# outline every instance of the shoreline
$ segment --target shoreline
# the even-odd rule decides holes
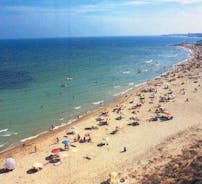
[[[5,183],[29,183],[36,184],[42,181],[45,184],[54,184],[56,177],[59,184],[77,184],[86,183],[91,184],[100,183],[107,180],[109,175],[112,171],[117,172],[119,176],[129,180],[129,183],[142,183],[133,181],[144,176],[145,166],[148,167],[147,163],[154,168],[160,164],[165,165],[164,159],[165,155],[170,158],[176,158],[174,157],[182,151],[188,139],[191,145],[194,140],[195,131],[201,138],[202,118],[201,113],[202,101],[201,97],[202,91],[202,61],[200,58],[202,55],[202,47],[196,46],[192,44],[186,44],[182,46],[193,49],[193,57],[188,59],[185,63],[178,64],[165,73],[135,88],[122,96],[112,103],[106,104],[73,123],[49,132],[34,139],[27,141],[25,146],[22,145],[6,152],[0,154],[0,158],[3,168],[3,162],[6,157],[13,157],[17,163],[16,169],[11,172],[5,173],[1,175]],[[67,139],[72,143],[69,149],[61,153],[61,163],[57,166],[45,160],[54,148],[63,148],[62,140]],[[92,138],[91,142],[86,142],[74,141],[75,135],[68,134],[71,130],[71,126],[77,126],[78,130],[76,134],[85,135],[90,133]],[[35,162],[43,163],[44,167],[41,171],[31,174],[27,173]],[[157,120],[151,120],[154,115],[159,108],[165,109],[159,114],[161,115],[170,114],[173,118],[165,120],[161,120],[158,114]],[[108,122],[108,126],[100,126],[97,120],[98,116],[100,118],[106,118]],[[139,124],[131,125],[132,120],[131,117],[139,119]],[[97,146],[104,141],[108,143],[101,147]],[[96,125],[97,129],[85,129]],[[120,113],[113,110],[118,108],[121,108]],[[107,112],[107,116],[99,114],[103,113]],[[169,99],[162,102],[162,98]],[[118,127],[118,132],[113,133]],[[60,142],[55,142],[57,137]],[[126,152],[122,151],[125,146]],[[122,116],[121,120],[116,118]],[[144,102],[141,101],[143,96]],[[158,158],[156,152],[156,151],[158,151]],[[63,154],[67,155],[63,158]]]
[[[14,150],[20,148],[25,145],[35,144],[35,141],[37,141],[44,137],[48,137],[47,136],[52,134],[53,133],[57,133],[63,131],[63,129],[70,128],[78,124],[82,121],[91,116],[98,114],[104,109],[110,106],[113,106],[117,104],[123,103],[122,100],[124,101],[126,96],[130,95],[132,93],[137,90],[141,90],[141,88],[144,88],[146,84],[154,81],[160,78],[173,70],[177,66],[183,63],[187,62],[193,58],[194,56],[193,50],[187,47],[186,44],[182,43],[182,44],[173,45],[176,47],[182,48],[190,53],[186,59],[178,62],[175,64],[173,64],[169,70],[162,73],[146,81],[135,84],[129,88],[123,91],[119,92],[117,96],[112,95],[112,99],[106,102],[100,103],[101,104],[96,104],[97,107],[93,110],[93,105],[90,109],[83,113],[79,113],[72,118],[74,119],[68,119],[66,123],[62,123],[58,125],[54,125],[54,129],[51,129],[51,127],[48,129],[38,133],[38,134],[19,140],[19,141],[12,145],[12,144],[4,148],[4,146],[0,147],[0,155]],[[189,44],[192,45],[194,44]]]

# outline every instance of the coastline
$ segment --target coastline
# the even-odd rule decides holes
[[[200,86],[197,93],[193,93],[192,76],[187,74],[186,77],[190,78],[190,83],[187,79],[186,90],[188,91],[188,87],[191,87],[190,92],[187,92],[190,99],[188,103],[184,102],[187,96],[182,96],[179,94],[180,85],[185,79],[178,74],[179,79],[176,74],[181,67],[188,65],[196,59],[196,47],[190,44],[184,46],[193,49],[192,57],[182,63],[178,64],[160,76],[148,81],[137,87],[108,104],[106,104],[76,121],[69,125],[66,125],[55,130],[38,136],[37,138],[27,141],[24,146],[20,145],[10,150],[3,152],[0,159],[1,163],[5,157],[11,156],[17,159],[19,170],[18,168],[14,171],[1,176],[7,181],[14,177],[17,178],[15,182],[36,183],[44,176],[44,183],[54,183],[54,178],[61,176],[59,183],[80,183],[77,179],[82,179],[83,183],[97,183],[97,182],[107,178],[109,171],[115,170],[120,171],[121,166],[125,163],[131,162],[135,156],[137,162],[142,160],[142,156],[139,160],[136,156],[143,154],[148,154],[148,150],[149,150],[162,142],[170,136],[175,136],[180,132],[184,130],[188,131],[191,127],[196,125],[201,122],[200,108],[202,103],[198,103],[201,93]],[[75,143],[76,147],[68,152],[67,151],[68,157],[59,167],[49,166],[40,172],[33,175],[26,174],[26,170],[29,169],[34,161],[39,161],[43,163],[45,155],[50,154],[50,149],[62,145],[52,144],[57,136],[63,139],[67,131],[69,131],[71,126],[78,126],[82,134],[85,133],[84,128],[95,123],[95,118],[103,111],[108,111],[111,113],[112,109],[118,104],[123,105],[125,109],[123,113],[124,121],[118,122],[114,120],[118,114],[110,114],[110,125],[106,127],[101,127],[96,131],[92,131],[93,142],[87,145],[83,144]],[[157,96],[161,96],[163,86],[165,81],[171,81],[169,84],[171,88],[176,94],[175,100],[163,105],[173,114],[174,120],[166,122],[159,122],[149,123],[145,120],[151,116],[150,110],[156,104],[150,104],[147,102],[137,114],[140,118],[142,123],[136,128],[134,128],[127,126],[129,114],[128,110],[130,100],[136,98],[139,93],[144,89],[150,87],[155,86],[159,91]],[[100,142],[106,136],[110,137],[108,148],[99,148],[95,145]],[[110,135],[111,130],[113,130],[115,126],[120,126],[120,133],[117,135]],[[123,145],[127,145],[128,150],[126,154],[120,154],[120,150]],[[87,161],[82,157],[88,154],[93,158],[91,161]],[[39,150],[35,153],[31,153],[35,144]],[[176,79],[176,84],[171,83],[173,79]],[[147,100],[149,98],[148,94],[144,93]],[[178,145],[172,145],[176,148]],[[156,84],[160,83],[160,87]],[[74,152],[76,148],[78,152]],[[127,169],[126,165],[123,169]],[[67,168],[69,171],[67,174]]]
[[[35,144],[35,141],[37,141],[46,137],[50,134],[50,136],[53,132],[57,133],[63,130],[64,129],[69,128],[78,124],[90,116],[93,116],[98,114],[104,109],[110,106],[114,106],[114,105],[122,103],[122,99],[124,102],[125,96],[125,95],[129,95],[135,91],[140,90],[146,86],[148,82],[152,82],[159,78],[163,75],[165,75],[171,71],[178,65],[188,61],[194,57],[192,49],[189,48],[183,44],[177,44],[176,47],[179,47],[189,52],[191,54],[184,60],[180,61],[175,64],[173,64],[171,68],[169,70],[162,73],[150,79],[134,85],[131,87],[123,91],[119,92],[117,96],[113,96],[111,101],[107,102],[103,102],[99,104],[96,104],[97,107],[93,110],[92,111],[93,107],[85,112],[84,113],[80,113],[74,116],[73,119],[69,119],[66,123],[62,123],[57,125],[54,125],[54,129],[51,129],[51,127],[48,129],[38,133],[38,134],[22,139],[16,143],[12,145],[12,144],[4,148],[4,146],[0,147],[0,155],[22,147],[22,145],[31,144]]]

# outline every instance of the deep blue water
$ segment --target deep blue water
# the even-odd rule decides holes
[[[165,37],[157,36],[155,37],[117,37],[83,38],[37,39],[7,40],[0,40],[0,146],[5,146],[50,128],[52,124],[57,125],[64,123],[73,118],[78,114],[83,113],[98,106],[96,102],[108,102],[122,92],[132,87],[136,84],[146,81],[168,70],[174,64],[187,58],[189,54],[186,50],[174,46],[174,44],[185,42],[192,42],[198,40],[197,38],[175,37]]]

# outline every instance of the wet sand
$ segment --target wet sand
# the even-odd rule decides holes
[[[67,135],[73,125],[64,127],[50,132],[8,151],[0,154],[1,168],[3,168],[3,159],[10,156],[16,159],[17,167],[14,171],[6,173],[0,174],[0,181],[7,183],[32,183],[51,184],[57,182],[63,184],[87,184],[100,183],[107,180],[110,172],[114,171],[120,174],[118,178],[124,178],[129,183],[147,183],[147,178],[151,178],[152,174],[159,165],[164,166],[170,162],[180,153],[182,149],[189,149],[191,144],[195,145],[201,135],[202,117],[201,113],[202,103],[201,95],[202,59],[202,47],[186,44],[184,47],[191,49],[193,53],[193,57],[187,61],[176,66],[170,71],[160,77],[150,81],[126,94],[114,102],[102,108],[95,112],[91,113],[74,123],[77,128],[75,135]],[[51,154],[52,148],[65,148],[61,142],[66,139],[70,140],[72,145],[68,151],[62,151],[66,154],[65,158],[61,156],[61,164],[56,166],[44,159]],[[88,143],[73,142],[78,133],[83,138],[86,133],[90,133],[92,141]],[[34,162],[39,162],[45,164],[42,170],[36,173],[28,174]],[[99,126],[98,117],[103,119],[99,124],[105,124],[106,120],[108,125]],[[170,159],[159,159],[166,155],[170,155]],[[146,167],[151,175],[146,174]],[[100,115],[101,112],[109,112],[106,114]],[[96,146],[102,142],[104,146]],[[89,129],[93,126],[99,129]],[[126,147],[126,152],[122,152],[124,147]],[[60,143],[56,143],[57,136]],[[191,135],[196,133],[196,137]],[[151,166],[150,170],[148,164]]]

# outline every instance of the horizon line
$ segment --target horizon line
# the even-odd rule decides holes
[[[156,37],[154,36],[159,36],[180,35],[197,34],[202,34],[202,33],[169,33],[165,34],[147,34],[143,35],[139,34],[135,35],[103,35],[81,36],[57,36],[53,37],[49,36],[45,37],[27,37],[11,38],[0,38],[0,40],[22,40],[22,39],[26,40],[31,39],[56,39],[73,38],[95,38],[112,37],[144,37],[149,36],[147,37],[151,36],[152,38],[152,36]]]

